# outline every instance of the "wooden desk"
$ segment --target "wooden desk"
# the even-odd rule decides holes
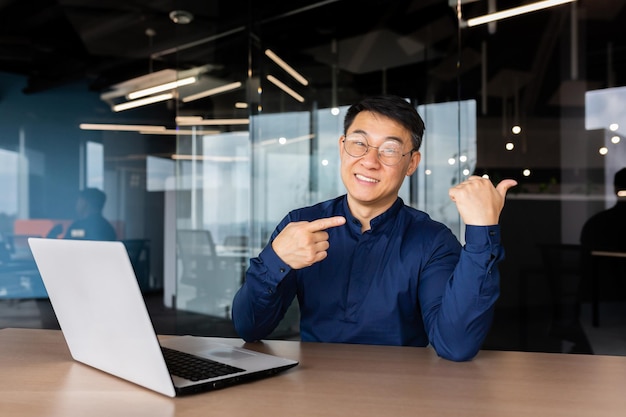
[[[431,349],[425,348],[305,343],[286,341],[270,341],[245,346],[299,360],[299,366],[271,378],[207,393],[171,399],[72,361],[60,330],[5,329],[0,331],[0,415],[13,417],[36,416],[58,417],[187,416],[291,416],[462,416],[466,417],[513,416],[623,416],[626,408],[626,357],[494,351],[482,351],[472,362],[457,363],[438,358]],[[240,345],[239,339],[228,339],[229,343]]]

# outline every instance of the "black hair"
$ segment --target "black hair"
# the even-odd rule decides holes
[[[102,191],[96,188],[87,188],[80,191],[79,197],[85,200],[89,205],[91,207],[96,210],[101,211],[103,208],[106,201],[106,194]]]
[[[413,145],[413,150],[417,151],[420,148],[425,128],[424,122],[414,107],[404,99],[398,96],[390,95],[379,95],[365,98],[351,106],[346,113],[344,120],[344,135],[352,124],[355,118],[360,112],[367,111],[380,114],[393,120],[399,123],[411,133],[411,138]]]
[[[616,191],[626,190],[626,168],[622,168],[622,169],[616,172],[614,178],[614,183],[615,191],[618,192]]]

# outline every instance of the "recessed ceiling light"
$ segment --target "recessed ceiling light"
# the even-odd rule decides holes
[[[187,11],[181,10],[175,10],[171,12],[170,11],[169,16],[172,21],[177,24],[188,24],[192,21],[194,17],[193,14]]]

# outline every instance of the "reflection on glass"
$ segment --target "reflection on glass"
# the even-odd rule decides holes
[[[476,167],[476,100],[466,100],[459,103],[455,102],[430,104],[418,106],[418,111],[425,121],[426,129],[424,140],[421,151],[422,157],[418,171],[418,208],[428,213],[435,219],[447,225],[462,242],[463,230],[457,209],[448,194],[448,189],[452,186],[461,182],[468,176],[473,174]]]
[[[233,237],[249,235],[250,147],[248,132],[234,132],[215,135],[199,135],[179,140],[178,155],[187,155],[177,161],[177,204],[176,217],[177,269],[176,308],[229,319],[231,302],[235,291],[239,288],[243,275],[243,260],[249,256],[247,242],[242,238],[233,246]],[[167,174],[167,165],[161,162],[157,165],[162,169],[161,175]]]
[[[585,92],[585,126],[587,130],[600,130],[603,134],[603,142],[596,150],[603,158],[604,184],[611,184],[613,180],[613,173],[622,168],[626,159],[626,147],[619,146],[622,136],[626,135],[626,115],[623,110],[626,105],[626,87],[618,87]],[[609,207],[614,199],[612,187],[604,187],[605,207]]]
[[[0,218],[3,222],[0,226],[0,232],[8,232],[12,230],[12,223],[5,222],[5,220],[16,217],[18,209],[18,166],[19,156],[16,152],[0,149],[0,181],[3,190],[0,194]]]
[[[86,142],[86,168],[87,174],[86,183],[86,187],[91,188],[96,188],[102,190],[104,189],[104,148],[102,144],[90,141]]]

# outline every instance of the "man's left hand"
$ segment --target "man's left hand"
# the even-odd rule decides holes
[[[466,225],[485,226],[498,224],[500,214],[503,208],[506,195],[508,189],[516,185],[517,181],[510,179],[502,180],[495,188],[490,180],[477,176],[471,176],[465,181],[450,189],[449,196],[455,203],[463,221]]]

